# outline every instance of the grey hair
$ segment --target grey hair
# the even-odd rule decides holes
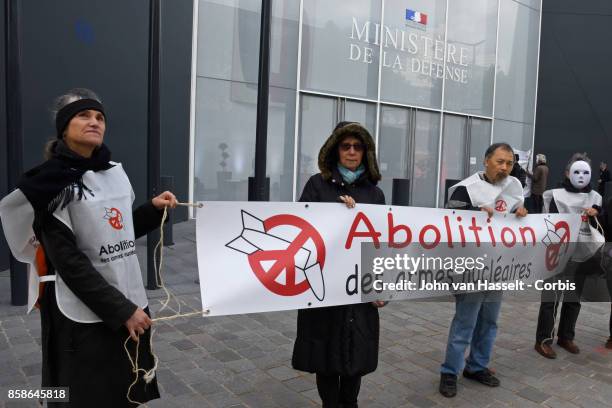
[[[537,154],[536,157],[536,163],[541,164],[539,163],[543,164],[547,163],[547,159],[545,155],[543,154]]]
[[[586,152],[582,153],[574,153],[567,164],[565,169],[567,173],[568,172],[573,163],[577,162],[578,161],[585,161],[592,169],[591,161],[589,157],[587,156]]]
[[[71,103],[81,99],[92,99],[98,102],[103,103],[99,97],[96,93],[89,89],[85,88],[74,88],[64,93],[66,94],[61,95],[54,99],[53,105],[51,109],[53,122],[55,122],[56,116],[57,114],[62,108]]]
[[[514,157],[515,153],[511,146],[508,143],[502,142],[498,143],[495,143],[491,145],[486,149],[485,156],[485,160],[488,159],[494,154],[497,149],[500,149],[508,152],[512,154],[514,159]]]
[[[102,103],[101,99],[96,93],[89,89],[85,88],[73,88],[54,99],[51,109],[51,119],[53,124],[55,124],[57,114],[62,108],[71,103],[81,99],[92,99]],[[58,141],[57,137],[50,138],[45,145],[43,156],[47,160],[51,158]]]

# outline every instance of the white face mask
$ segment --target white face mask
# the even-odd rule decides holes
[[[569,178],[572,185],[573,186],[578,189],[582,189],[590,183],[591,179],[591,170],[590,166],[587,162],[583,161],[575,161],[571,166],[569,170]]]

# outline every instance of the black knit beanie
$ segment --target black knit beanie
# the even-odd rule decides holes
[[[62,140],[64,130],[65,130],[72,118],[80,112],[86,110],[95,110],[101,112],[106,117],[102,104],[94,99],[80,99],[74,102],[68,104],[59,110],[56,115],[56,124],[57,138]]]

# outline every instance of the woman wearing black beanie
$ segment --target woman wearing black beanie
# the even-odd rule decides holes
[[[36,273],[30,273],[29,308],[37,306],[41,313],[42,339],[42,387],[69,387],[69,406],[108,407],[131,407],[159,397],[154,368],[156,363],[150,348],[150,320],[147,299],[135,250],[135,239],[160,226],[164,207],[176,207],[176,199],[172,193],[166,191],[133,211],[132,204],[134,197],[131,185],[121,165],[111,161],[111,153],[103,142],[107,120],[104,108],[96,94],[86,89],[74,89],[56,99],[55,116],[56,139],[47,144],[44,163],[25,173],[15,191],[0,201],[0,215],[9,246],[17,260],[30,263]],[[138,349],[138,366],[144,370],[136,375],[124,348],[125,343],[133,359]]]

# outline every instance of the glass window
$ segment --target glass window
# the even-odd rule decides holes
[[[344,104],[344,112],[343,116],[345,121],[353,121],[358,122],[364,126],[370,133],[373,139],[375,138],[376,120],[376,105],[372,103],[368,103],[348,100],[346,100]]]
[[[533,133],[533,125],[529,124],[507,121],[499,119],[495,119],[494,130],[494,142],[505,142],[511,145],[515,149],[525,151],[532,149]]]
[[[272,1],[272,12],[270,42],[270,85],[275,86],[296,89],[296,84],[298,49],[299,23],[299,8],[300,2],[295,0]]]
[[[213,200],[246,201],[248,197],[248,177],[253,176],[254,166],[257,89],[255,85],[205,78],[197,78],[194,173],[194,200]]]
[[[197,75],[214,78],[256,83],[258,76],[260,19],[261,0],[200,0],[199,6],[198,27]]]
[[[399,178],[405,179],[409,178],[409,174],[411,154],[410,138],[411,134],[411,116],[412,109],[389,106],[381,106],[381,121],[379,139],[379,162],[382,178],[379,186],[384,192],[387,203],[392,203],[392,194],[393,178]]]
[[[440,117],[438,113],[406,108],[383,106],[381,110],[381,118],[379,160],[381,171],[383,177],[380,186],[384,192],[388,203],[392,203],[393,178],[410,179],[410,205],[425,207],[435,207],[435,200],[437,173],[437,163]]]
[[[447,185],[447,180],[461,180],[466,177],[466,157],[467,135],[467,118],[462,116],[450,115],[444,115],[443,140],[440,173],[440,190],[438,204],[442,208],[448,200],[446,193],[447,189],[451,185]]]
[[[437,178],[437,162],[440,131],[440,113],[418,110],[416,112],[416,120],[414,146],[414,153],[411,189],[411,205],[423,207],[435,207],[436,182]]]
[[[309,178],[313,175],[319,173],[318,162],[318,154],[323,144],[331,134],[337,122],[337,103],[335,98],[327,98],[302,94],[300,104],[301,115],[300,122],[298,160],[298,169],[296,195],[296,200],[298,200],[305,185]]]
[[[261,0],[199,0],[197,75],[220,79],[257,83],[261,16]],[[270,85],[295,89],[296,84],[299,17],[299,1],[274,1],[272,7],[270,46]]]
[[[541,4],[542,0],[515,0],[516,2],[526,6],[534,9],[539,10],[541,9]],[[583,10],[584,12],[584,10],[581,6],[581,10]]]
[[[471,114],[488,116],[492,115],[495,59],[498,0],[454,0],[449,2],[449,12],[447,32],[447,70],[444,109]]]
[[[471,125],[470,128],[470,145],[468,171],[467,177],[475,172],[483,170],[484,153],[490,144],[491,136],[491,121],[475,118],[470,118]]]
[[[414,0],[409,3],[399,0],[386,0],[385,5],[384,28],[382,37],[383,49],[383,61],[381,85],[381,99],[392,102],[439,109],[441,105],[442,86],[444,55],[444,40],[446,9],[446,0]],[[415,12],[420,14],[415,18]]]
[[[513,121],[533,124],[537,76],[538,41],[540,16],[538,11],[511,0],[501,0],[500,7],[500,19],[498,53],[497,80],[495,108],[495,117]]]
[[[267,175],[270,179],[270,201],[293,201],[293,179],[295,127],[295,90],[274,87],[270,87],[268,118],[267,153]]]
[[[349,2],[322,0],[310,0],[304,2],[302,40],[302,60],[301,85],[303,89],[376,99],[378,91],[378,77],[380,14],[381,0],[353,0]]]

